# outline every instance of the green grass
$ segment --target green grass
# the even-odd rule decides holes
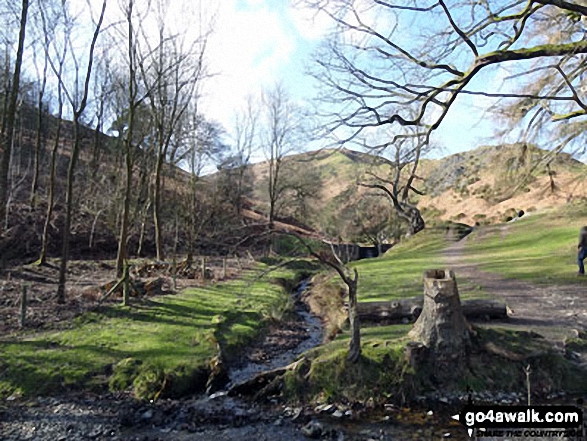
[[[15,392],[25,395],[49,393],[71,388],[104,387],[114,365],[125,359],[136,359],[138,363],[126,363],[137,368],[125,369],[132,375],[155,373],[163,381],[182,372],[189,376],[208,368],[209,361],[217,354],[217,341],[228,356],[256,336],[266,320],[275,314],[275,309],[287,304],[288,295],[279,284],[269,282],[275,278],[294,278],[293,270],[280,270],[272,273],[257,281],[258,272],[249,272],[242,281],[233,281],[203,288],[185,290],[180,294],[154,298],[147,305],[126,307],[118,306],[107,307],[100,312],[87,313],[77,318],[70,329],[43,333],[25,337],[10,337],[0,340],[0,396],[6,396]]]
[[[563,283],[576,282],[577,265],[576,260],[579,229],[585,224],[585,208],[581,209],[568,209],[546,214],[540,214],[524,217],[516,222],[494,227],[487,232],[473,233],[467,241],[466,258],[471,262],[478,264],[482,269],[500,274],[509,278],[523,279],[536,283]],[[502,232],[502,228],[508,229]]]
[[[403,325],[364,328],[361,333],[362,343],[362,356],[356,364],[347,361],[349,338],[347,334],[342,334],[332,342],[308,352],[306,356],[311,361],[308,366],[287,374],[285,380],[285,396],[292,401],[303,401],[307,400],[327,402],[347,402],[371,400],[385,400],[389,397],[400,393],[405,386],[403,379],[410,369],[403,354],[404,345],[407,341],[404,337],[411,327]]]
[[[394,247],[379,258],[362,260],[351,265],[359,271],[358,296],[360,302],[379,301],[388,301],[423,295],[423,274],[426,270],[447,268],[443,252],[448,244],[444,228],[431,228],[423,231]],[[458,278],[457,274],[461,298],[479,298],[485,296],[481,289],[467,280]]]

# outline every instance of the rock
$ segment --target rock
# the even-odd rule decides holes
[[[141,415],[141,419],[145,420],[149,420],[153,418],[153,411],[149,409],[149,410],[146,411]]]
[[[315,407],[314,411],[317,413],[329,413],[335,410],[336,409],[334,405],[330,404],[323,404]]]
[[[320,438],[324,430],[322,424],[314,420],[312,420],[301,429],[301,431],[304,435],[305,436],[309,438],[316,439]]]
[[[333,417],[338,418],[342,418],[344,416],[343,412],[339,411],[341,410],[336,410],[332,415]]]
[[[425,414],[428,416],[432,416],[434,412],[431,410],[430,410]]]
[[[451,437],[451,433],[447,433],[449,432],[443,434],[443,438],[449,438]]]
[[[384,409],[387,411],[391,411],[395,412],[399,411],[399,408],[394,404],[387,403],[385,404],[384,405]]]

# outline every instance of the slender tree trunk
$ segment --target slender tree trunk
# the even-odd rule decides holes
[[[89,56],[84,85],[84,93],[79,106],[76,110],[74,104],[70,99],[71,104],[74,109],[74,142],[72,148],[67,177],[66,202],[66,211],[62,241],[62,248],[57,295],[57,302],[61,304],[65,302],[65,290],[67,267],[69,257],[70,243],[70,235],[74,197],[73,190],[75,171],[81,145],[80,126],[80,119],[86,107],[92,68],[95,46],[103,20],[106,7],[106,0],[103,0],[101,14],[97,25],[94,32],[92,42],[90,46]]]
[[[62,122],[61,113],[62,115],[62,103],[60,100],[59,109],[59,113],[57,125],[56,136],[51,154],[50,167],[50,172],[49,191],[46,215],[44,225],[42,236],[42,241],[40,255],[38,262],[39,265],[44,265],[46,262],[48,243],[48,232],[53,212],[55,193],[55,172],[58,148],[59,147]]]
[[[8,185],[8,180],[11,152],[12,154],[12,148],[17,101],[20,84],[20,77],[26,31],[26,26],[29,0],[22,0],[22,5],[18,46],[12,85],[9,102],[5,130],[2,134],[2,157],[0,161],[0,233],[2,233],[4,223],[7,213]]]
[[[47,60],[45,57],[45,62],[43,70],[43,77],[41,87],[38,98],[37,123],[37,128],[35,144],[34,161],[34,173],[31,187],[30,204],[31,210],[35,210],[36,206],[38,186],[40,162],[40,155],[42,138],[44,117],[43,112],[43,100],[47,79]]]
[[[134,49],[132,17],[133,9],[133,1],[131,0],[127,12],[128,34],[129,88],[128,103],[129,107],[128,124],[124,145],[125,151],[126,176],[124,193],[123,210],[117,256],[117,274],[120,278],[124,270],[124,265],[127,258],[127,250],[128,232],[132,186],[133,164],[133,139],[134,127],[135,105],[135,88]]]
[[[79,114],[77,114],[74,120],[74,142],[72,148],[71,156],[68,169],[66,188],[66,209],[65,218],[62,235],[62,246],[57,295],[57,300],[60,304],[65,303],[65,288],[67,268],[70,248],[70,234],[73,208],[74,190],[73,186],[75,177],[75,171],[79,154],[79,149],[81,144]]]
[[[351,339],[348,356],[348,360],[354,363],[359,360],[361,353],[360,322],[357,305],[357,290],[358,274],[355,272],[355,278],[345,281],[349,291],[349,316]]]
[[[162,228],[160,214],[160,203],[161,181],[161,173],[163,162],[163,155],[159,154],[157,160],[154,187],[153,207],[154,223],[155,232],[156,252],[157,260],[164,260],[163,246],[162,241]]]
[[[118,247],[117,260],[116,266],[117,270],[117,276],[120,277],[124,269],[124,263],[127,258],[127,252],[128,230],[129,223],[130,203],[132,187],[132,161],[130,149],[126,153],[126,174],[123,205],[123,211],[120,232]]]

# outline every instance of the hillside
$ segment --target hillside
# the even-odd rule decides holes
[[[522,144],[496,146],[483,146],[468,152],[451,155],[441,159],[426,159],[421,162],[419,175],[425,182],[425,195],[416,199],[428,225],[448,221],[456,221],[470,224],[502,222],[519,210],[529,212],[551,208],[587,199],[587,185],[583,179],[587,171],[586,165],[565,153],[553,154],[535,147]],[[309,200],[309,214],[303,220],[316,229],[331,230],[337,229],[340,235],[354,232],[351,224],[361,222],[361,211],[366,218],[382,210],[390,214],[389,202],[381,195],[371,190],[356,186],[365,176],[365,172],[376,167],[377,174],[384,176],[390,171],[382,158],[346,149],[304,153],[286,158],[284,169],[291,166],[294,173],[309,176],[313,184],[320,187],[317,195]],[[267,207],[266,200],[267,162],[252,165],[253,187],[251,198],[255,207],[264,211]],[[286,203],[282,212],[295,217],[295,211]]]

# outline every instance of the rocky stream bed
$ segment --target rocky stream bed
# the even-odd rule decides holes
[[[470,397],[439,393],[435,396],[420,397],[420,405],[415,409],[401,409],[391,404],[377,409],[367,403],[349,406],[325,404],[315,406],[289,407],[276,401],[258,403],[228,395],[224,389],[209,396],[188,397],[183,399],[164,399],[153,402],[138,401],[128,393],[107,394],[71,393],[60,396],[28,398],[12,397],[0,403],[0,440],[12,441],[29,440],[66,441],[97,440],[181,440],[208,441],[249,440],[256,441],[324,439],[337,440],[414,440],[469,439],[464,428],[450,418]],[[269,327],[263,338],[244,350],[241,357],[229,364],[230,382],[225,389],[243,382],[262,372],[288,365],[302,353],[321,343],[323,333],[320,320],[311,314],[300,298],[307,284],[303,283],[294,294],[294,317]],[[473,394],[472,399],[478,403],[525,404],[523,393],[515,394]],[[566,401],[564,396],[553,396],[552,399]]]

